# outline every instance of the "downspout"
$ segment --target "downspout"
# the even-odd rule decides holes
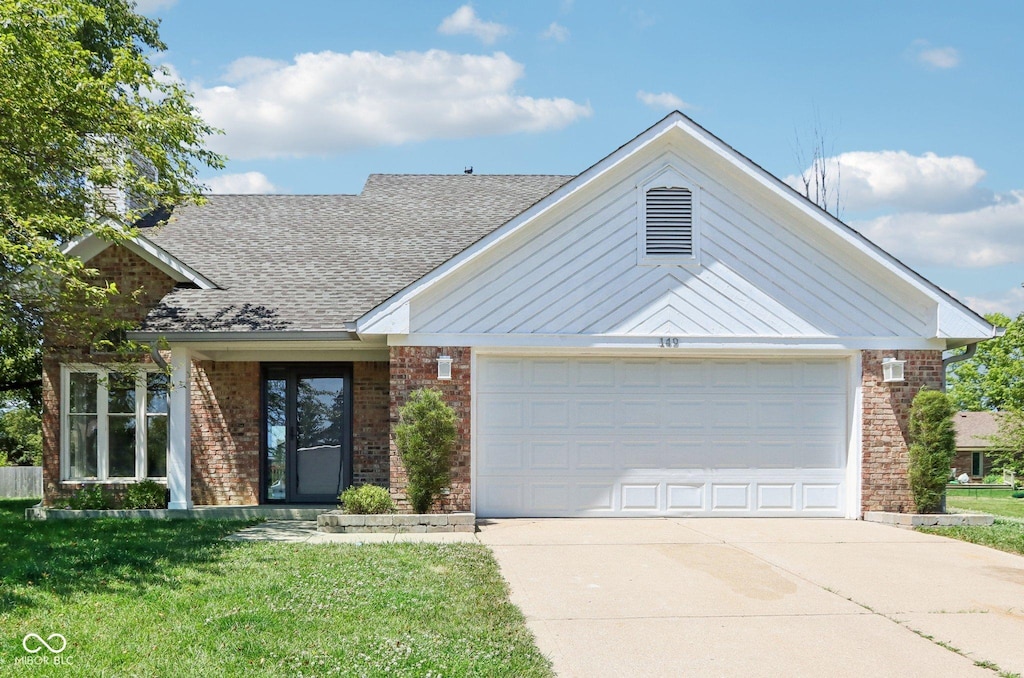
[[[964,353],[951,356],[943,359],[942,363],[943,367],[942,376],[942,389],[944,393],[947,389],[947,381],[948,367],[953,364],[973,358],[977,350],[978,342],[968,344]]]
[[[159,352],[158,341],[152,341],[148,342],[150,349],[150,354],[154,362],[159,366],[161,370],[168,371],[168,364]]]

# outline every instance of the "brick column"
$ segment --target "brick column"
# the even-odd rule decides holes
[[[470,467],[470,429],[471,413],[470,368],[471,349],[467,347],[412,347],[396,346],[390,348],[390,489],[392,496],[402,510],[410,510],[405,491],[407,480],[394,440],[394,431],[398,421],[398,412],[411,391],[424,387],[436,388],[441,391],[445,400],[455,411],[458,417],[458,436],[452,457],[450,494],[441,498],[435,505],[434,510],[440,512],[469,511],[471,506]],[[441,355],[449,355],[452,359],[452,380],[437,380],[437,358]]]
[[[914,507],[907,476],[908,462],[908,424],[910,407],[913,399],[922,387],[940,391],[942,384],[942,352],[938,350],[862,351],[862,381],[863,397],[862,432],[862,511],[886,511],[913,512]],[[884,357],[895,357],[905,361],[905,382],[883,383],[881,363]]]

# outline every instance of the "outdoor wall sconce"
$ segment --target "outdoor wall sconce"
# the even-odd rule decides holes
[[[450,380],[452,377],[452,363],[453,361],[451,357],[446,355],[442,355],[437,358],[437,378],[440,380]]]
[[[883,382],[892,383],[905,381],[904,372],[905,360],[898,360],[891,357],[886,357],[882,361]]]

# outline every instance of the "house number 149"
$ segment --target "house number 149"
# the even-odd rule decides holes
[[[679,338],[672,338],[664,337],[660,339],[660,347],[665,348],[678,348],[679,344]]]

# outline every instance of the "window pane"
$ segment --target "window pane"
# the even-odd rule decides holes
[[[97,409],[97,373],[70,373],[70,407],[69,411],[75,413],[95,413]]]
[[[69,466],[68,472],[71,479],[92,478],[97,477],[97,417],[93,415],[73,415],[68,416]]]
[[[157,415],[147,417],[147,477],[159,478],[166,476],[167,441],[167,415]]]
[[[136,420],[134,416],[129,417],[121,416],[108,416],[109,426],[109,444],[108,473],[109,477],[136,477],[135,461],[136,457]]]
[[[159,414],[168,412],[168,400],[167,375],[163,373],[151,373],[147,375],[147,412]]]
[[[110,373],[108,381],[108,412],[113,413],[135,413],[135,377],[116,373]]]
[[[267,459],[265,460],[267,476],[266,496],[270,500],[284,500],[286,496],[286,418],[286,379],[268,379],[265,384],[264,394],[266,405],[266,413]]]

